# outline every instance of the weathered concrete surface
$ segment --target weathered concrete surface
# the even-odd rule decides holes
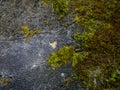
[[[34,0],[33,1],[33,2],[30,1],[28,5],[21,3],[24,0],[17,0],[19,1],[14,0],[12,1],[16,1],[14,5],[13,2],[9,2],[10,0],[4,2],[1,0],[0,3],[0,76],[3,77],[9,78],[10,82],[6,86],[2,85],[0,85],[0,90],[79,90],[78,85],[76,82],[72,83],[68,86],[64,83],[64,79],[67,77],[71,77],[72,68],[68,68],[69,66],[64,67],[57,71],[52,71],[48,65],[47,67],[46,61],[49,56],[51,52],[58,49],[64,45],[70,45],[75,43],[71,37],[71,35],[74,33],[76,26],[75,24],[65,27],[64,24],[68,23],[68,24],[72,22],[72,20],[69,16],[64,19],[65,20],[58,21],[55,16],[48,7],[42,4],[37,2],[36,4]],[[24,35],[21,34],[21,26],[23,26],[24,25],[28,25],[32,31],[35,27],[36,28],[40,29],[40,34],[38,34],[32,37],[30,42],[25,42],[24,39]],[[50,44],[50,43],[54,41],[58,44],[56,44],[56,48],[52,48]]]

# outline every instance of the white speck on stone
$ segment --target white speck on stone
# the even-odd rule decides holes
[[[32,69],[37,68],[35,67],[39,67],[35,64],[33,64],[31,68]]]
[[[63,73],[61,73],[61,77],[65,77],[65,74]]]
[[[37,55],[41,57],[42,56],[40,52],[39,54]]]

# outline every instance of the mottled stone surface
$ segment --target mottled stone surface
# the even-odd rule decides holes
[[[9,79],[11,81],[6,86],[0,84],[0,90],[79,90],[78,85],[76,82],[72,83],[68,86],[65,84],[64,79],[67,77],[71,77],[71,75],[72,69],[67,66],[64,67],[59,70],[55,71],[52,71],[48,65],[47,67],[46,61],[50,54],[52,52],[58,49],[64,45],[70,45],[75,43],[71,37],[71,36],[74,32],[76,28],[76,27],[75,23],[67,27],[64,26],[64,24],[68,23],[68,24],[72,23],[72,19],[67,16],[64,20],[58,21],[56,16],[52,13],[50,8],[40,3],[35,3],[35,1],[33,0],[32,2],[30,1],[28,5],[23,4],[22,0],[12,0],[10,3],[10,0],[6,1],[0,0],[0,77],[5,77]],[[25,35],[21,35],[21,26],[22,26],[27,24],[32,31],[34,28],[38,28],[41,32],[38,34],[33,36],[29,42],[26,42],[24,39]],[[55,47],[52,47],[50,43],[55,42],[57,43]],[[14,3],[12,2],[15,1]]]

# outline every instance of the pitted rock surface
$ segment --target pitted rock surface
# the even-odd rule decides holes
[[[0,90],[79,90],[79,88],[77,82],[72,83],[68,86],[66,86],[64,80],[67,77],[71,77],[72,75],[71,74],[72,70],[73,69],[69,68],[69,65],[61,68],[61,69],[56,71],[52,71],[48,65],[47,66],[46,61],[50,54],[51,53],[65,45],[74,45],[75,43],[73,39],[72,40],[71,35],[75,32],[76,26],[75,24],[71,24],[70,26],[66,27],[63,25],[67,23],[69,24],[72,23],[72,18],[69,18],[69,16],[66,16],[65,19],[61,20],[62,21],[57,20],[57,16],[52,12],[51,8],[45,5],[40,2],[37,2],[37,0],[0,0],[0,78],[5,77],[9,79],[11,81],[6,85],[0,85]],[[28,43],[24,39],[24,35],[22,35],[21,31],[21,26],[25,26],[23,25],[28,25],[31,31],[35,28],[39,29],[40,33],[36,35],[35,34]],[[52,42],[56,42],[56,46],[52,48],[51,44]]]

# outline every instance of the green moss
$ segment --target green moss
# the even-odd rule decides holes
[[[0,77],[0,84],[4,86],[5,86],[9,84],[9,79]]]
[[[74,69],[74,73],[73,73],[76,80],[82,81],[86,86],[88,90],[119,90],[120,88],[119,84],[120,78],[120,66],[119,68],[120,62],[120,38],[119,40],[120,32],[120,24],[119,26],[120,21],[119,16],[120,12],[119,7],[120,9],[120,1],[118,0],[114,0],[110,1],[106,0],[79,0],[70,0],[69,5],[71,9],[71,12],[74,12],[73,16],[75,17],[74,21],[79,24],[87,30],[82,33],[75,33],[73,36],[77,44],[77,49],[81,49],[80,53],[79,51],[76,52],[75,48],[73,47],[74,49],[70,49],[70,47],[64,47],[54,53],[54,55],[51,54],[50,59],[48,59],[49,65],[50,65],[54,64],[54,68],[58,68],[66,64],[70,63],[71,65]],[[56,11],[59,12],[59,10]],[[54,58],[52,57],[55,56]]]
[[[40,0],[43,1],[45,3],[49,5],[51,2],[52,4],[52,11],[54,11],[58,16],[58,20],[62,19],[64,16],[68,14],[69,8],[69,0],[51,0],[53,1],[49,0]]]
[[[30,41],[31,37],[32,37],[40,32],[40,30],[38,29],[36,29],[32,31],[31,32],[28,26],[22,26],[22,31],[25,36],[26,34],[25,41]]]
[[[72,58],[74,51],[75,53],[74,48],[73,46],[64,46],[64,47],[55,52],[52,53],[47,62],[52,68],[53,69],[55,70],[56,69],[62,66],[63,65],[68,63],[71,62],[71,56]]]

